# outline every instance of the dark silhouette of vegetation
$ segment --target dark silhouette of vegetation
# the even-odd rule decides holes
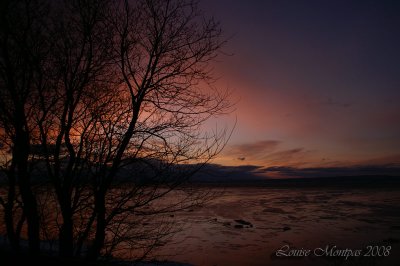
[[[95,0],[49,1],[40,0],[24,1],[5,1],[1,2],[0,55],[0,157],[2,186],[0,201],[3,211],[4,228],[0,228],[15,253],[20,252],[23,238],[28,240],[30,253],[37,255],[44,251],[57,250],[62,257],[84,257],[95,261],[98,257],[124,253],[136,258],[144,258],[156,247],[163,244],[165,237],[174,232],[173,223],[166,218],[172,212],[199,205],[209,199],[209,194],[190,185],[190,177],[221,151],[228,137],[225,129],[208,132],[203,130],[204,122],[213,117],[225,114],[230,110],[229,93],[214,88],[210,64],[218,54],[223,43],[220,27],[214,20],[205,18],[194,1],[129,1]]]

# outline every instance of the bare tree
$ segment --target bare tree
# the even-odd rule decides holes
[[[110,62],[110,50],[111,32],[104,23],[104,13],[107,1],[71,1],[59,6],[55,14],[52,31],[54,40],[53,59],[50,63],[53,83],[47,88],[40,92],[40,105],[38,121],[40,132],[39,140],[43,148],[47,167],[47,172],[54,186],[63,220],[60,230],[60,254],[68,257],[73,255],[73,215],[80,196],[80,187],[76,185],[84,167],[85,153],[83,143],[89,125],[85,125],[88,111],[102,98],[99,87],[104,85],[96,80],[100,78],[105,80],[110,85],[109,74],[104,70]],[[48,150],[49,145],[54,145],[54,149]],[[50,95],[52,102],[48,100]]]
[[[36,87],[42,85],[40,66],[47,51],[43,34],[44,24],[43,15],[47,14],[47,6],[40,1],[23,2],[19,1],[2,1],[1,6],[0,47],[1,51],[0,68],[0,130],[3,152],[7,149],[10,155],[8,159],[4,159],[2,168],[8,179],[8,191],[7,200],[2,200],[5,212],[5,221],[7,229],[7,234],[13,247],[18,250],[19,226],[14,228],[13,206],[16,200],[16,184],[22,199],[23,216],[27,221],[30,252],[38,253],[40,247],[39,230],[39,218],[36,199],[31,187],[29,155],[31,142],[31,134],[34,130],[33,119],[33,96]]]
[[[32,222],[29,211],[34,211],[36,221],[41,217],[44,226],[59,230],[60,254],[65,257],[85,255],[90,259],[128,249],[142,250],[135,257],[143,258],[167,236],[173,231],[173,224],[165,218],[173,212],[201,204],[210,198],[207,192],[196,190],[190,183],[190,177],[220,152],[229,136],[226,129],[205,130],[203,126],[207,119],[230,112],[229,93],[213,87],[213,75],[211,65],[224,42],[219,25],[214,20],[205,18],[193,0],[141,1],[76,0],[59,3],[41,14],[47,21],[46,27],[41,26],[41,42],[45,44],[44,49],[36,43],[32,47],[20,42],[21,48],[29,50],[39,63],[15,60],[23,65],[12,68],[27,74],[21,70],[33,68],[37,77],[33,87],[29,80],[29,100],[16,98],[15,105],[23,104],[29,140],[24,147],[24,161],[33,165],[34,173],[51,184],[54,197],[46,195],[46,201],[40,200],[40,210],[27,204],[21,187],[22,206],[29,226]],[[15,151],[16,143],[12,139],[16,132],[8,129],[17,127],[4,109],[1,122],[2,138]],[[6,87],[9,79],[3,78],[1,82],[6,102],[19,88]],[[4,206],[14,202],[15,187],[11,186],[13,179],[9,178],[8,203],[3,200]],[[49,204],[61,214],[60,218],[45,211],[43,204]],[[13,152],[10,158],[11,165],[18,161]],[[50,230],[42,230],[48,238]],[[18,50],[15,54],[19,56],[24,54]],[[24,172],[18,168],[19,177]],[[39,243],[40,237],[32,238]],[[32,189],[28,182],[25,187]],[[35,33],[29,28],[29,34]]]
[[[212,20],[205,20],[197,13],[198,9],[193,1],[139,1],[133,4],[127,0],[117,4],[111,15],[111,23],[116,26],[115,44],[117,57],[117,63],[122,77],[121,94],[128,98],[128,108],[120,125],[118,120],[112,120],[112,127],[118,126],[119,131],[104,160],[100,162],[102,170],[96,175],[95,194],[96,232],[90,255],[94,258],[98,256],[106,238],[107,225],[111,224],[115,215],[125,209],[123,205],[110,210],[108,216],[106,200],[111,185],[122,165],[135,159],[150,164],[150,168],[154,170],[153,184],[164,185],[163,190],[153,187],[149,195],[144,196],[146,203],[162,197],[186,181],[191,172],[177,174],[170,170],[179,165],[191,163],[206,162],[217,154],[223,144],[221,135],[201,135],[200,131],[202,123],[212,116],[224,113],[228,107],[225,94],[212,93],[203,87],[211,79],[208,64],[216,56],[221,45],[219,25]],[[133,211],[144,203],[127,201],[127,205],[131,205],[126,211]],[[130,199],[139,194],[136,187],[128,193]]]

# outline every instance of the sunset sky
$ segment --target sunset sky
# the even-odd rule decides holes
[[[218,85],[232,88],[240,99],[236,107],[237,125],[229,144],[216,163],[225,165],[287,166],[300,168],[309,167],[338,167],[380,165],[400,165],[400,1],[275,1],[203,0],[200,5],[205,12],[219,20],[226,36],[231,37],[223,51],[234,56],[222,56],[215,68],[220,78]],[[233,122],[221,120],[221,124]]]

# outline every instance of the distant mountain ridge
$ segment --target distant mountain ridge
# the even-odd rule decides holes
[[[283,186],[395,186],[399,186],[400,182],[400,167],[396,165],[376,166],[332,167],[301,168],[287,167],[264,167],[253,165],[227,166],[215,164],[206,164],[202,166],[194,164],[178,165],[171,165],[167,168],[161,161],[153,160],[140,160],[133,161],[120,169],[115,179],[116,183],[139,183],[143,185],[161,184],[165,183],[172,182],[178,178],[182,178],[192,183],[216,185],[236,185]],[[32,173],[32,181],[39,183],[48,183],[50,180],[46,173],[43,163],[39,162]],[[77,178],[77,182],[90,182],[88,175],[84,172]],[[4,173],[0,171],[0,183],[6,183],[7,178]]]

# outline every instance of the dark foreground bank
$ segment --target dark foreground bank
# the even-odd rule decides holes
[[[30,256],[27,254],[18,254],[11,253],[4,249],[0,249],[0,265],[5,266],[28,266],[32,265],[47,266],[109,266],[173,266],[192,266],[189,264],[167,261],[158,261],[138,262],[118,260],[108,260],[92,262],[82,259],[76,258],[68,259],[62,258],[55,256],[44,255],[36,256]]]

